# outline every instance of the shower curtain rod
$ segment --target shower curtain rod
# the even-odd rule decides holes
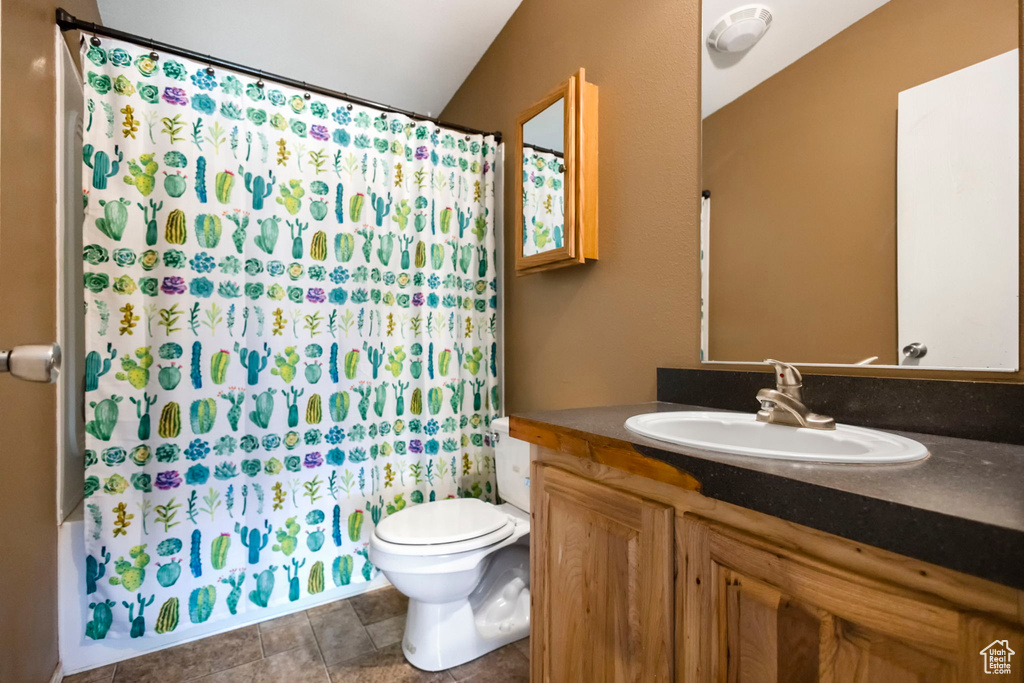
[[[524,148],[527,147],[535,151],[545,153],[549,153],[564,159],[564,153],[560,151],[550,148],[545,148],[540,146],[534,145],[524,142],[523,144]]]
[[[57,8],[56,13],[56,22],[62,31],[79,30],[96,35],[135,43],[141,46],[205,63],[212,67],[218,67],[232,70],[259,79],[266,79],[309,92],[342,99],[356,104],[406,116],[419,121],[431,122],[438,126],[474,135],[494,135],[496,143],[501,143],[502,135],[500,131],[490,132],[448,122],[418,113],[357,97],[348,94],[256,69],[215,57],[104,26],[78,19],[62,8]]]

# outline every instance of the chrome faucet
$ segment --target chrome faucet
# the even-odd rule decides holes
[[[761,409],[756,416],[757,421],[768,423],[815,429],[830,430],[836,429],[834,418],[812,413],[802,401],[802,377],[797,368],[792,365],[772,359],[765,359],[765,363],[773,365],[775,370],[776,389],[763,388],[757,394],[757,398],[761,405]]]

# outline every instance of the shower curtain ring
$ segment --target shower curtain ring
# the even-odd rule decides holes
[[[303,95],[304,99],[308,101],[309,100],[311,99],[311,95],[308,91],[308,86],[306,82],[302,82],[304,90],[305,89],[306,90]]]
[[[93,35],[90,40],[91,45],[96,47],[100,46],[101,42],[100,38],[98,36],[94,35]]]
[[[154,47],[154,41],[152,38],[149,40],[149,44],[151,51],[148,57],[153,61],[159,61],[159,56]]]
[[[207,55],[208,65],[205,71],[207,75],[212,76],[215,74],[215,71],[212,65],[213,64],[209,64],[211,57],[210,55]]]
[[[353,105],[350,103],[349,102],[346,106],[347,111],[352,111],[353,109]]]
[[[262,90],[263,89],[265,85],[262,78],[262,71],[257,72],[259,75],[256,84],[257,87]]]

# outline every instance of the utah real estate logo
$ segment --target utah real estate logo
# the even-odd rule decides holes
[[[1011,664],[1010,659],[1016,653],[1009,647],[1009,641],[1004,639],[994,641],[979,652],[984,659],[984,674],[1011,674]]]

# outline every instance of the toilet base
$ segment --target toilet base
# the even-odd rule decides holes
[[[469,597],[445,603],[428,603],[410,598],[402,646],[406,659],[414,666],[425,671],[439,671],[460,665],[529,635],[529,625],[528,548],[515,544],[494,553],[480,583]]]

